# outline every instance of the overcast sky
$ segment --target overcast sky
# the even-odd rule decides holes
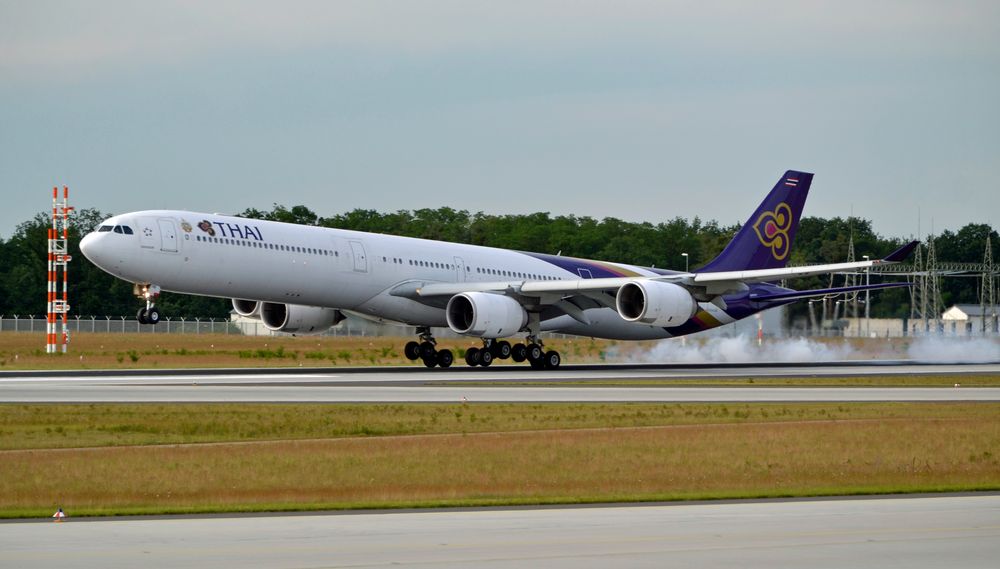
[[[718,2],[449,1],[269,2],[240,1],[70,2],[0,0],[0,237],[9,237],[16,224],[49,207],[52,185],[69,185],[72,204],[113,213],[155,208],[234,213],[249,207],[304,204],[325,217],[359,207],[386,211],[443,206],[501,214],[539,211],[656,222],[679,216],[742,223],[786,168],[816,172],[805,214],[826,217],[856,215],[871,219],[881,235],[904,237],[929,230],[956,229],[969,222],[1000,224],[1000,186],[993,174],[1000,154],[1000,1],[875,0]]]

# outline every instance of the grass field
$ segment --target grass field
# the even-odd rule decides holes
[[[145,369],[168,368],[269,367],[327,367],[332,366],[417,365],[403,357],[403,345],[414,338],[379,337],[251,336],[214,334],[114,334],[90,333],[74,335],[67,354],[46,354],[44,334],[4,332],[0,334],[0,369]],[[545,343],[576,363],[602,362],[608,349],[615,342],[582,338],[570,340],[550,340]],[[440,339],[438,347],[452,349],[458,366],[467,348],[482,345],[477,339]]]
[[[619,501],[1000,489],[1000,404],[676,404],[258,405],[0,405],[0,488],[0,517],[45,516],[61,506],[72,516],[106,514]]]

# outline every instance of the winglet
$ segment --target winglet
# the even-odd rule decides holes
[[[902,261],[910,255],[915,248],[919,245],[919,241],[911,241],[885,257],[881,261],[886,262],[897,263]]]

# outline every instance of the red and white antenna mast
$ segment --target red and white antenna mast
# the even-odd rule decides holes
[[[58,186],[52,189],[52,224],[48,231],[47,339],[47,353],[66,352],[69,339],[67,325],[69,308],[68,297],[68,280],[67,265],[71,258],[68,251],[68,238],[69,216],[73,208],[68,205],[68,188],[64,186],[62,202],[58,201]]]

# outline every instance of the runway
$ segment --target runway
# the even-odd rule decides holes
[[[208,517],[138,520],[3,523],[0,527],[0,565],[7,567],[69,565],[88,568],[177,567],[262,567],[266,568],[387,566],[456,567],[482,566],[499,567],[544,566],[554,568],[625,567],[809,567],[813,568],[876,567],[917,569],[946,567],[993,568],[1000,553],[1000,495],[813,500],[532,509],[510,509],[242,517]]]
[[[0,402],[12,403],[155,402],[305,402],[328,403],[369,402],[377,403],[406,402],[788,402],[939,401],[1000,401],[1000,387],[957,387],[937,388],[915,387],[798,387],[734,386],[587,386],[596,382],[726,377],[747,378],[784,375],[809,376],[884,374],[1000,374],[1000,364],[969,365],[771,366],[675,367],[653,366],[592,366],[548,372],[519,368],[436,370],[393,368],[357,370],[234,370],[56,373],[8,373],[0,376]],[[544,386],[551,381],[573,381],[572,385]],[[527,387],[509,384],[524,381],[534,384]]]

